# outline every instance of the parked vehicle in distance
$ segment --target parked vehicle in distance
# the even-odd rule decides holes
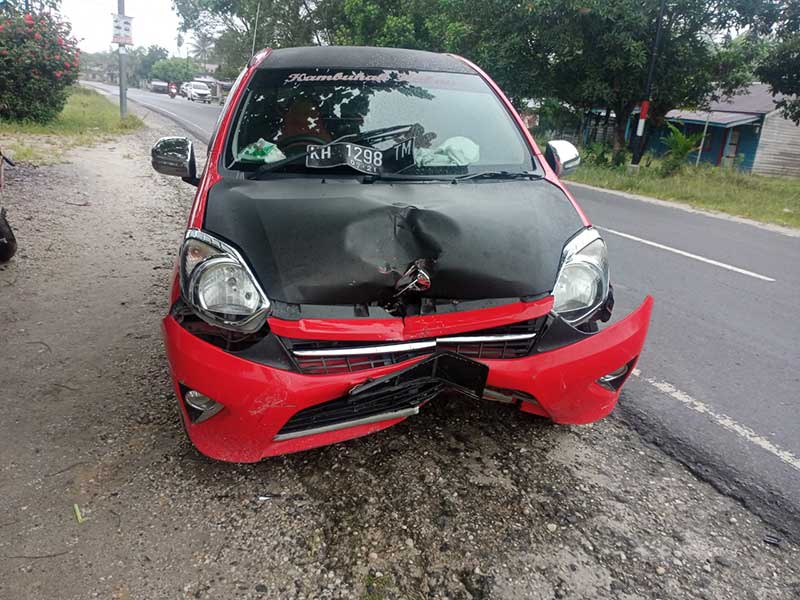
[[[203,173],[198,176],[192,142],[182,137],[162,138],[151,150],[153,168],[198,187],[176,268],[163,330],[170,370],[187,433],[200,452],[217,459],[245,462],[329,444],[375,432],[417,413],[444,393],[501,402],[561,424],[585,424],[611,413],[643,349],[653,305],[650,296],[628,316],[606,326],[614,304],[606,244],[558,178],[579,165],[578,151],[567,141],[552,141],[542,154],[505,95],[480,68],[457,56],[387,48],[315,47],[266,50],[253,57],[234,85],[214,133]]]
[[[150,91],[156,93],[168,93],[168,83],[164,81],[158,80],[152,80],[149,85]]]
[[[207,103],[210,102],[211,92],[210,88],[205,83],[194,81],[186,83],[186,96],[189,101],[199,101]]]
[[[187,88],[189,84],[189,82],[185,82],[180,85],[179,90],[179,95],[185,97],[187,96]]]

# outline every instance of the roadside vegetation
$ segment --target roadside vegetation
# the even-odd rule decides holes
[[[668,176],[662,175],[669,159],[656,160],[646,156],[638,173],[629,173],[626,164],[629,160],[617,165],[613,164],[613,158],[598,161],[596,153],[589,150],[581,154],[585,158],[580,167],[567,179],[581,183],[684,203],[699,208],[719,211],[775,224],[800,228],[800,178],[763,176],[741,172],[733,167],[717,167],[709,165],[696,166],[685,164],[676,172]]]
[[[10,121],[0,119],[0,146],[7,150],[14,160],[40,165],[58,162],[64,151],[76,146],[89,145],[116,135],[134,131],[143,125],[141,119],[130,114],[124,119],[120,119],[118,107],[100,94],[90,89],[75,86],[70,88],[68,97],[63,109],[53,120],[43,123],[31,121]]]

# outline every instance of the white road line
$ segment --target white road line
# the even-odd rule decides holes
[[[618,236],[673,253],[734,272],[768,282],[774,282],[777,281],[773,278],[728,264],[694,254],[678,249],[655,242],[615,230],[598,226],[595,226],[595,228]]]
[[[770,453],[786,464],[800,471],[800,459],[789,451],[785,450],[758,434],[750,428],[740,424],[732,418],[724,414],[715,412],[710,406],[703,402],[678,389],[670,383],[643,376],[639,369],[634,369],[633,375],[652,386],[661,392],[682,403],[692,410],[708,416],[718,425],[738,435],[750,443],[757,446]]]

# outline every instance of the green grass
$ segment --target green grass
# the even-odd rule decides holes
[[[130,114],[124,119],[120,119],[118,106],[95,91],[79,87],[74,87],[62,112],[51,123],[45,123],[0,121],[0,145],[7,148],[16,160],[38,164],[46,164],[58,161],[65,150],[77,146],[83,146],[108,139],[113,136],[134,131],[144,125],[140,118]]]
[[[765,222],[800,228],[800,178],[762,176],[744,173],[732,168],[705,166],[695,167],[687,165],[679,174],[665,178],[658,175],[657,170],[658,163],[654,161],[649,167],[642,166],[639,174],[629,174],[624,166],[616,168],[583,163],[568,179],[574,181],[605,188],[624,191],[687,204],[697,208],[710,209]]]

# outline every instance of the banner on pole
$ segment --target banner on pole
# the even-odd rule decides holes
[[[133,45],[132,36],[132,17],[118,14],[113,14],[113,30],[112,43],[123,45]]]

